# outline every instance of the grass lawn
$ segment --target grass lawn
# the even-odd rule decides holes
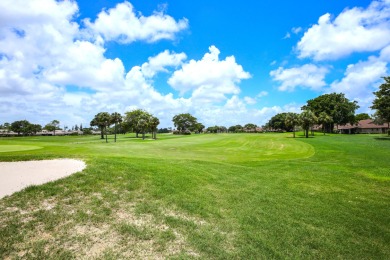
[[[196,258],[211,259],[268,259],[272,258],[349,259],[390,259],[390,139],[372,135],[318,135],[314,138],[291,138],[291,134],[218,134],[184,136],[160,135],[158,140],[135,139],[132,135],[118,136],[118,143],[113,142],[112,136],[107,144],[97,136],[75,137],[25,137],[0,139],[0,161],[31,160],[57,158],[81,158],[89,165],[84,171],[58,181],[39,186],[33,186],[0,200],[0,259],[17,258],[59,259],[82,258],[118,259],[128,258],[145,259],[165,258],[180,259]]]

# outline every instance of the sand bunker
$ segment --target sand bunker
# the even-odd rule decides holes
[[[56,159],[54,160],[33,161],[13,162],[0,162],[0,199],[6,196],[32,185],[38,185],[65,177],[77,172],[81,171],[87,166],[82,160],[68,159]]]

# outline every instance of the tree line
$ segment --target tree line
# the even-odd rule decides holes
[[[291,112],[283,113],[279,113],[272,117],[264,127],[266,129],[276,131],[284,131],[293,132],[293,136],[295,137],[295,130],[296,126],[301,126],[305,133],[305,137],[309,137],[309,129],[315,125],[321,126],[323,134],[333,132],[335,125],[337,130],[339,126],[348,124],[355,125],[358,121],[371,118],[367,113],[355,114],[355,112],[359,107],[356,101],[351,101],[345,97],[344,93],[331,93],[329,94],[325,94],[313,99],[307,101],[307,104],[301,108],[302,112],[300,114]],[[376,110],[373,116],[374,123],[380,124],[387,123],[389,130],[390,128],[390,77],[384,77],[385,82],[380,86],[378,91],[374,92],[375,98],[371,107],[371,108]],[[390,134],[390,129],[388,133]]]
[[[300,125],[305,132],[305,136],[308,137],[310,129],[315,125],[320,125],[324,133],[333,131],[334,127],[338,128],[339,126],[349,124],[354,124],[360,120],[372,118],[367,114],[363,113],[355,115],[355,112],[359,107],[356,101],[351,101],[345,97],[344,93],[332,93],[322,95],[316,98],[306,101],[308,103],[301,108],[302,112],[300,114],[291,112],[279,113],[272,117],[262,128],[265,130],[293,132],[295,138],[295,128]],[[98,127],[101,135],[101,139],[107,138],[107,133],[110,126],[115,125],[109,130],[113,130],[115,137],[115,142],[117,133],[135,132],[137,138],[141,133],[144,140],[146,133],[152,133],[152,138],[156,139],[157,132],[171,132],[171,129],[157,129],[160,122],[158,118],[146,111],[141,109],[136,109],[125,113],[124,117],[118,112],[111,113],[105,112],[101,112],[95,115],[91,121],[90,126]],[[243,126],[237,125],[228,127],[222,126],[211,126],[206,128],[202,123],[198,122],[197,118],[188,113],[181,113],[172,118],[175,127],[174,134],[186,134],[206,132],[211,133],[226,133],[224,132],[236,133],[245,132],[254,133],[258,131],[258,125],[250,123]],[[378,124],[387,123],[390,130],[390,77],[384,77],[385,82],[379,86],[378,91],[374,92],[375,98],[371,107],[375,112],[372,119]],[[44,129],[53,132],[60,129],[58,120],[54,120],[50,122],[43,127],[38,124],[33,124],[26,120],[21,120],[8,124],[0,125],[0,129],[5,129],[8,131],[12,131],[18,134],[29,135],[36,134]],[[72,130],[80,130],[87,134],[91,132],[92,128],[85,128],[76,126]],[[65,125],[64,130],[68,129]]]
[[[264,127],[269,129],[293,132],[295,138],[295,127],[300,125],[305,132],[307,138],[309,134],[309,130],[313,125],[318,124],[322,126],[322,132],[332,132],[335,126],[344,125],[348,123],[352,123],[356,121],[355,112],[359,107],[356,101],[351,101],[346,98],[343,93],[333,93],[322,95],[314,99],[308,100],[306,105],[303,106],[300,114],[291,112],[275,114]]]
[[[156,140],[157,128],[160,122],[159,119],[146,111],[141,109],[136,109],[129,112],[126,112],[124,116],[117,112],[110,114],[107,112],[101,112],[95,115],[95,116],[90,123],[91,126],[96,126],[100,129],[101,133],[101,139],[104,139],[104,132],[106,135],[106,142],[107,140],[107,128],[112,125],[114,125],[114,136],[115,143],[117,138],[118,126],[120,127],[120,132],[125,133],[129,131],[135,132],[138,139],[139,134],[142,134],[142,139],[145,139],[145,134],[149,132],[152,133],[152,138]]]

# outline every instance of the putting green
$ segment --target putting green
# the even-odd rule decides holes
[[[23,151],[32,150],[40,149],[44,148],[39,146],[25,145],[0,145],[0,153],[3,152],[10,152]]]

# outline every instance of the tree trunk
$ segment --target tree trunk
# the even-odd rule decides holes
[[[114,134],[115,136],[114,139],[116,143],[116,122],[114,128]]]
[[[388,122],[388,130],[387,133],[388,131],[388,136],[390,136],[390,122]]]
[[[104,139],[104,129],[105,128],[101,127],[101,139]]]
[[[308,128],[306,129],[305,130],[305,135],[307,139],[309,136],[309,128]]]
[[[107,132],[107,127],[105,127],[105,131],[106,139],[106,143],[108,143]]]

